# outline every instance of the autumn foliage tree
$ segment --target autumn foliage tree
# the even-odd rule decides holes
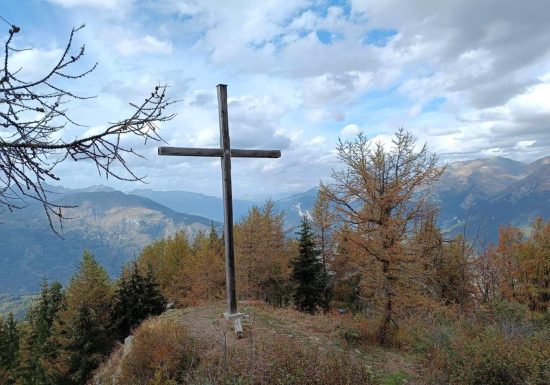
[[[444,169],[438,166],[436,156],[429,153],[425,145],[417,151],[415,137],[401,129],[396,132],[391,146],[387,147],[380,142],[373,143],[360,133],[354,141],[339,142],[337,148],[339,158],[346,167],[342,170],[333,172],[333,184],[323,186],[328,197],[336,205],[340,218],[352,228],[350,239],[363,250],[365,263],[361,266],[364,274],[371,273],[371,288],[375,294],[383,299],[380,308],[382,319],[378,332],[378,337],[381,344],[385,343],[391,324],[395,319],[396,304],[407,291],[401,289],[408,284],[406,273],[407,265],[414,261],[414,256],[407,250],[406,241],[410,238],[412,225],[425,216],[430,189],[430,185],[439,179]]]
[[[276,210],[273,201],[267,201],[262,208],[255,207],[251,208],[247,215],[235,226],[235,254],[237,283],[239,294],[245,298],[261,299],[267,302],[281,305],[288,302],[290,296],[288,284],[290,273],[291,243],[285,236],[283,221],[283,213]]]
[[[529,235],[525,236],[520,229],[509,226],[500,228],[498,244],[487,251],[498,273],[497,284],[501,298],[508,301],[528,304],[532,310],[545,311],[550,307],[550,223],[545,224],[541,217],[534,222]]]
[[[334,249],[333,235],[336,224],[336,214],[335,214],[325,191],[320,189],[317,195],[315,203],[311,213],[311,224],[316,236],[316,242],[320,252],[323,265],[326,271],[332,260]]]
[[[81,384],[86,382],[92,372],[111,349],[114,340],[111,325],[112,302],[114,291],[107,273],[90,252],[84,252],[79,269],[72,278],[65,292],[65,305],[57,312],[52,329],[52,335],[48,342],[56,348],[56,354],[48,358],[49,373],[56,383],[71,384]]]
[[[334,283],[332,288],[333,300],[336,301],[338,306],[343,306],[348,308],[355,312],[361,311],[365,302],[363,299],[362,284],[363,277],[358,267],[362,263],[361,251],[357,245],[351,241],[351,229],[346,223],[343,226],[335,231],[333,235],[335,246],[334,256],[331,267]]]

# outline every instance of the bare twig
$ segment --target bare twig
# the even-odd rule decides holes
[[[0,67],[0,209],[15,210],[26,206],[29,199],[37,201],[43,206],[51,229],[59,235],[54,219],[61,225],[63,217],[62,209],[69,206],[54,203],[49,200],[46,182],[59,180],[54,167],[67,160],[80,161],[91,161],[96,167],[100,175],[126,181],[142,181],[144,177],[136,175],[127,165],[127,156],[143,157],[122,143],[123,138],[132,136],[142,138],[145,144],[148,140],[161,141],[158,131],[159,123],[172,119],[174,115],[166,114],[165,109],[173,103],[166,95],[166,86],[156,86],[149,96],[140,103],[129,103],[134,110],[128,118],[110,123],[100,133],[67,141],[60,138],[63,130],[69,126],[83,126],[70,117],[67,103],[73,100],[88,100],[90,96],[80,95],[65,88],[58,81],[78,80],[95,70],[97,63],[82,71],[69,72],[85,55],[85,46],[74,48],[75,36],[84,26],[72,29],[64,50],[56,64],[37,80],[29,81],[20,77],[19,70],[13,71],[8,67],[12,53],[19,51],[12,46],[15,37],[21,29],[1,18],[11,26],[4,47],[4,59]]]

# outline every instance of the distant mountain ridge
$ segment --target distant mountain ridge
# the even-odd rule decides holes
[[[218,221],[223,221],[223,200],[220,198],[203,194],[184,191],[157,191],[149,189],[137,189],[129,192],[130,194],[148,198],[157,202],[175,211],[197,215],[209,218]],[[251,207],[257,203],[249,201],[233,199],[233,210],[235,219],[238,219],[245,215]]]
[[[70,189],[59,186],[49,186],[50,198],[56,202],[77,207],[63,210],[64,216],[75,218],[64,222],[64,240],[59,239],[49,228],[41,207],[35,203],[23,210],[0,214],[0,293],[23,294],[36,291],[42,276],[65,281],[72,274],[84,249],[90,249],[113,276],[118,273],[121,266],[140,252],[142,247],[156,239],[163,238],[181,229],[192,236],[198,231],[209,231],[212,222],[220,231],[223,206],[221,198],[191,192],[177,191],[134,190],[129,193],[124,193],[106,186],[99,185],[81,189]],[[439,223],[449,237],[462,230],[467,216],[469,226],[475,228],[481,221],[487,241],[496,240],[499,224],[509,224],[524,227],[536,216],[550,219],[550,156],[531,163],[524,163],[505,158],[496,157],[450,163],[441,181],[433,187],[434,199],[440,207]],[[290,235],[304,213],[312,210],[319,188],[315,187],[274,201],[276,208],[285,212],[285,222]],[[235,223],[254,205],[263,203],[244,200],[234,200]]]
[[[498,226],[510,224],[515,226],[524,227],[538,215],[546,219],[550,218],[550,157],[545,157],[530,163],[524,163],[501,157],[493,157],[452,163],[448,166],[444,175],[441,180],[435,187],[434,192],[440,207],[440,222],[443,228],[449,230],[450,234],[456,233],[464,224],[464,218],[468,217],[471,227],[475,227],[480,223],[488,241],[496,241],[498,233]]]
[[[43,276],[65,282],[75,269],[84,249],[90,249],[111,275],[117,275],[122,265],[138,254],[144,246],[155,240],[164,238],[178,231],[184,231],[192,236],[199,231],[209,232],[212,224],[220,231],[221,224],[208,218],[177,212],[147,198],[126,194],[116,190],[107,188],[94,188],[75,191],[67,189],[60,190],[54,202],[59,204],[77,207],[61,209],[63,216],[67,218],[63,223],[62,235],[64,239],[59,238],[49,227],[42,207],[35,203],[24,209],[0,215],[1,228],[0,235],[0,293],[20,294],[36,291]]]

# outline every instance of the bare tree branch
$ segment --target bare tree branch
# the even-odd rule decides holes
[[[127,165],[127,156],[143,157],[122,143],[122,139],[131,136],[142,138],[145,144],[148,140],[161,141],[158,131],[159,123],[172,119],[174,114],[166,114],[165,109],[173,103],[166,95],[166,86],[156,86],[149,96],[140,103],[129,103],[133,111],[128,118],[111,123],[99,133],[67,141],[62,138],[62,132],[67,126],[85,127],[69,116],[68,104],[75,100],[88,100],[90,96],[79,95],[65,88],[60,81],[81,79],[96,69],[97,63],[82,71],[70,72],[85,54],[85,46],[74,48],[75,36],[85,25],[72,29],[62,54],[56,63],[37,80],[25,80],[20,75],[21,69],[14,70],[10,68],[10,60],[13,54],[22,51],[13,47],[13,41],[21,29],[12,24],[4,46],[4,59],[0,69],[0,210],[13,210],[25,207],[30,200],[38,201],[43,207],[52,231],[59,233],[53,222],[62,223],[64,206],[49,201],[46,182],[59,180],[54,168],[60,163],[67,160],[80,161],[90,161],[95,164],[100,175],[126,181],[140,181],[144,178],[135,174]]]

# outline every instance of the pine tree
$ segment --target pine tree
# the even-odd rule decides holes
[[[108,330],[102,323],[99,317],[91,307],[81,304],[76,311],[76,315],[71,321],[71,335],[64,347],[66,356],[65,357],[67,369],[65,378],[69,380],[69,383],[77,385],[85,384],[90,375],[100,364],[105,355],[110,351],[111,343]]]
[[[0,358],[2,366],[10,370],[14,369],[17,363],[17,359],[19,348],[19,338],[20,338],[18,329],[12,313],[9,313],[6,320],[4,322],[2,333],[3,335],[1,348],[0,354]]]
[[[166,299],[160,291],[159,285],[153,270],[151,266],[149,266],[143,278],[144,282],[143,298],[144,296],[143,304],[148,317],[154,315],[159,315],[165,310],[166,306]]]
[[[292,273],[292,279],[296,285],[294,296],[295,305],[301,311],[314,314],[317,310],[317,306],[323,304],[323,294],[326,283],[326,274],[322,263],[319,259],[319,252],[315,246],[315,242],[314,237],[310,223],[307,218],[303,217],[299,234],[299,253],[297,258],[292,261],[293,272]]]
[[[52,330],[52,326],[57,313],[63,306],[64,302],[64,295],[60,282],[54,282],[50,285],[45,279],[42,284],[41,292],[38,297],[37,302],[30,310],[28,316],[28,321],[22,329],[20,344],[20,353],[19,366],[17,370],[18,381],[22,384],[28,385],[53,384],[52,380],[47,373],[47,369],[44,364],[47,359],[57,354],[56,348],[54,344],[49,343]]]
[[[116,337],[121,341],[131,333],[132,329],[139,325],[143,321],[150,316],[160,314],[165,309],[166,301],[160,292],[159,286],[156,280],[152,267],[150,266],[145,274],[141,273],[136,262],[134,262],[122,272],[114,299],[113,312],[113,323]]]
[[[19,339],[19,332],[13,317],[13,314],[10,313],[6,319],[0,318],[0,383],[5,384],[13,384],[15,380],[15,369],[18,361]]]

